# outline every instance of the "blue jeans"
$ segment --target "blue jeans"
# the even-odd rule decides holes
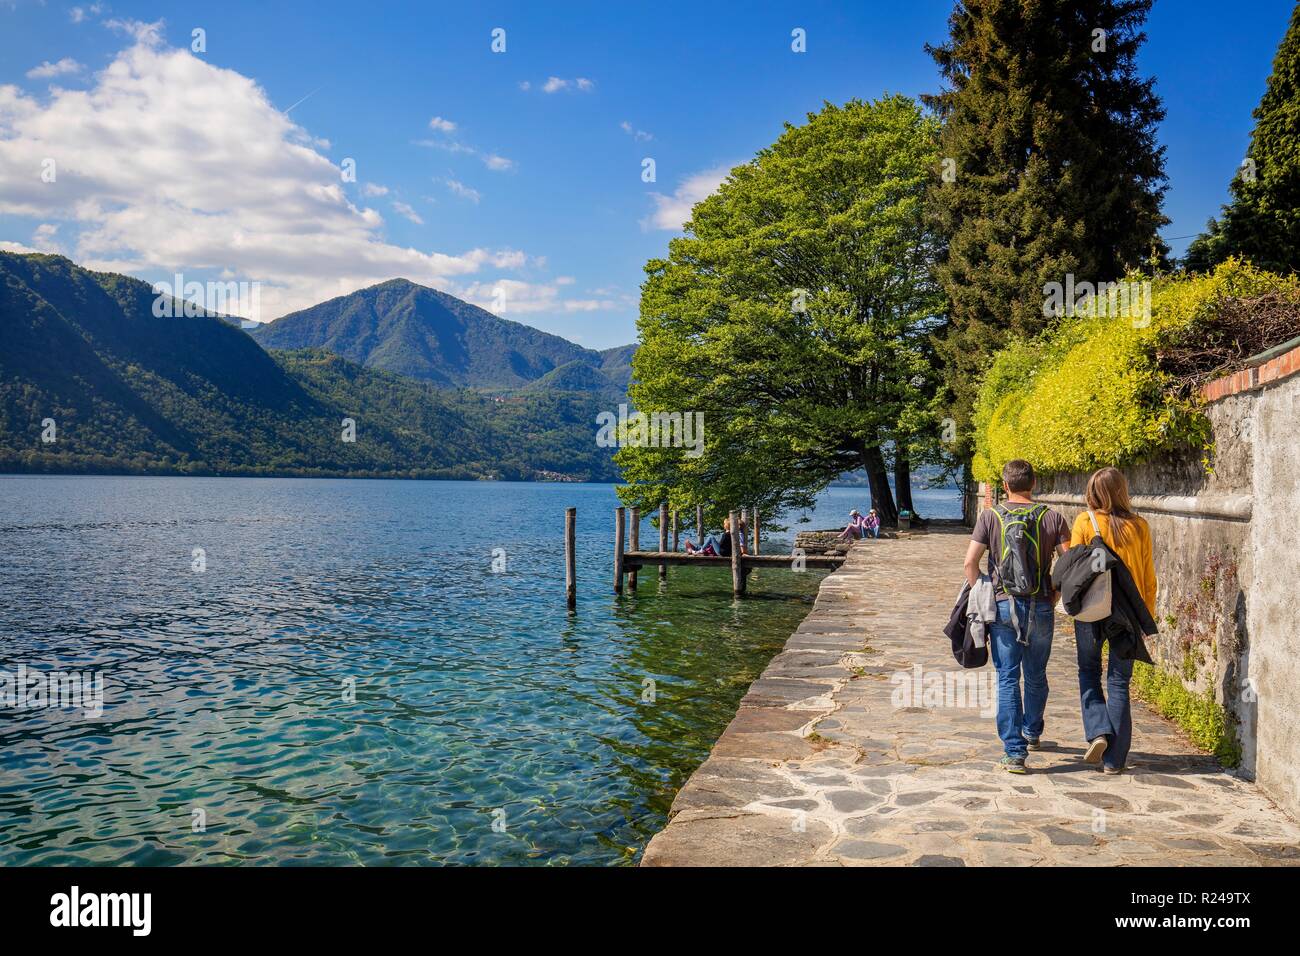
[[[997,729],[1007,755],[1022,758],[1027,755],[1027,738],[1040,738],[1044,727],[1044,715],[1049,689],[1046,671],[1051,650],[1054,621],[1054,604],[1046,599],[1013,598],[997,602],[997,621],[990,625],[990,649],[997,675],[998,687]],[[1015,600],[1020,634],[1012,624],[1010,602]],[[1023,708],[1020,685],[1022,669],[1024,676]]]
[[[1130,750],[1132,735],[1130,684],[1134,662],[1117,657],[1113,652],[1108,655],[1106,690],[1104,697],[1101,680],[1101,655],[1104,642],[1096,623],[1075,621],[1081,705],[1085,736],[1088,741],[1105,736],[1109,743],[1103,757],[1103,766],[1115,769],[1124,767]]]

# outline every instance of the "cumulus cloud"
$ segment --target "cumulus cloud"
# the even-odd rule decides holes
[[[55,62],[46,61],[28,71],[25,76],[34,79],[43,79],[79,73],[84,67],[72,57],[65,57]]]
[[[388,243],[381,213],[349,198],[340,167],[321,153],[310,135],[274,106],[253,79],[162,44],[159,24],[124,23],[122,29],[137,40],[95,77],[89,89],[29,95],[14,86],[0,86],[0,214],[31,217],[52,227],[31,245],[53,244],[56,229],[73,258],[91,268],[137,274],[209,271],[261,282],[264,315],[279,315],[398,275],[456,293],[456,282],[477,280],[485,270],[519,270],[530,259],[517,250],[477,248],[451,254]],[[49,159],[58,173],[52,183],[41,180]],[[359,187],[360,195],[379,195],[383,187]],[[477,202],[477,191],[461,186],[465,197]]]
[[[457,127],[456,123],[439,116],[435,116],[430,119],[429,124],[430,129],[440,132],[449,133],[455,131]]]
[[[671,196],[651,192],[655,208],[649,217],[641,222],[644,227],[665,230],[679,230],[690,217],[694,205],[715,191],[730,173],[731,165],[723,165],[698,172],[682,180]]]

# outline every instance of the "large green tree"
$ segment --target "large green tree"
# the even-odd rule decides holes
[[[936,124],[908,97],[891,96],[875,101],[826,106],[800,126],[788,125],[776,143],[733,171],[717,192],[696,205],[682,237],[670,241],[668,257],[648,262],[638,325],[641,343],[633,362],[632,400],[644,412],[701,412],[705,427],[704,454],[692,458],[678,448],[622,447],[617,458],[627,482],[623,498],[649,508],[664,498],[685,509],[701,501],[719,509],[751,504],[771,510],[807,504],[833,477],[865,467],[874,505],[888,524],[898,514],[887,477],[892,458],[906,494],[910,459],[927,453],[938,427],[926,411],[933,397],[929,337],[943,321],[943,298],[932,276],[936,242],[924,224],[924,198],[928,182],[937,173]]]
[[[1110,281],[1163,249],[1156,232],[1166,221],[1159,209],[1164,190],[1163,149],[1156,144],[1155,127],[1164,112],[1149,80],[1139,78],[1134,60],[1145,35],[1140,31],[1152,0],[964,0],[952,12],[948,42],[928,49],[940,67],[946,90],[924,98],[944,122],[940,151],[946,174],[934,185],[931,207],[947,250],[937,273],[951,303],[951,329],[939,349],[945,366],[946,404],[956,421],[961,451],[969,453],[970,414],[980,377],[1009,334],[1034,334],[1045,327],[1043,286],[1073,273],[1077,281]]]
[[[1190,245],[1183,265],[1191,271],[1204,272],[1231,256],[1247,259],[1263,269],[1283,273],[1300,269],[1300,5],[1296,7],[1273,62],[1273,70],[1260,103],[1252,113],[1256,121],[1247,155],[1230,184],[1231,202],[1223,208],[1221,220],[1210,219],[1206,231]]]

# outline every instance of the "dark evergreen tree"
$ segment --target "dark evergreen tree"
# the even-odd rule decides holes
[[[925,99],[943,121],[940,174],[931,192],[931,209],[948,249],[937,274],[951,302],[951,329],[938,348],[945,367],[945,401],[956,421],[960,444],[967,443],[970,411],[980,376],[1009,333],[1032,334],[1045,327],[1043,286],[1073,273],[1077,281],[1111,281],[1164,249],[1156,231],[1167,221],[1159,209],[1164,190],[1163,149],[1156,144],[1155,127],[1164,114],[1151,80],[1140,78],[1134,65],[1150,0],[964,0],[951,14],[949,41],[927,49],[939,65],[947,89]]]
[[[1284,273],[1300,269],[1300,5],[1296,7],[1273,62],[1273,70],[1263,97],[1253,113],[1256,122],[1248,154],[1230,184],[1231,202],[1223,208],[1221,221],[1209,220],[1206,231],[1190,245],[1183,266],[1190,271],[1204,272],[1230,256],[1248,259],[1261,268]]]

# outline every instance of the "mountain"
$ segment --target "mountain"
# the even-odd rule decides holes
[[[382,369],[444,386],[505,390],[522,388],[576,362],[591,369],[594,375],[583,372],[565,373],[584,391],[626,392],[631,346],[600,352],[585,349],[564,339],[500,317],[450,295],[403,279],[393,279],[282,317],[250,332],[267,349],[323,348],[366,367]]]
[[[616,477],[609,451],[594,445],[594,416],[609,404],[592,393],[559,391],[501,399],[464,389],[450,390],[355,363],[321,349],[268,352],[244,332],[218,315],[155,318],[153,288],[138,279],[86,271],[61,256],[0,253],[0,471],[118,472],[172,474],[277,474],[468,478],[479,477],[529,478],[543,472],[598,481]],[[355,421],[355,441],[344,441],[344,418]]]

